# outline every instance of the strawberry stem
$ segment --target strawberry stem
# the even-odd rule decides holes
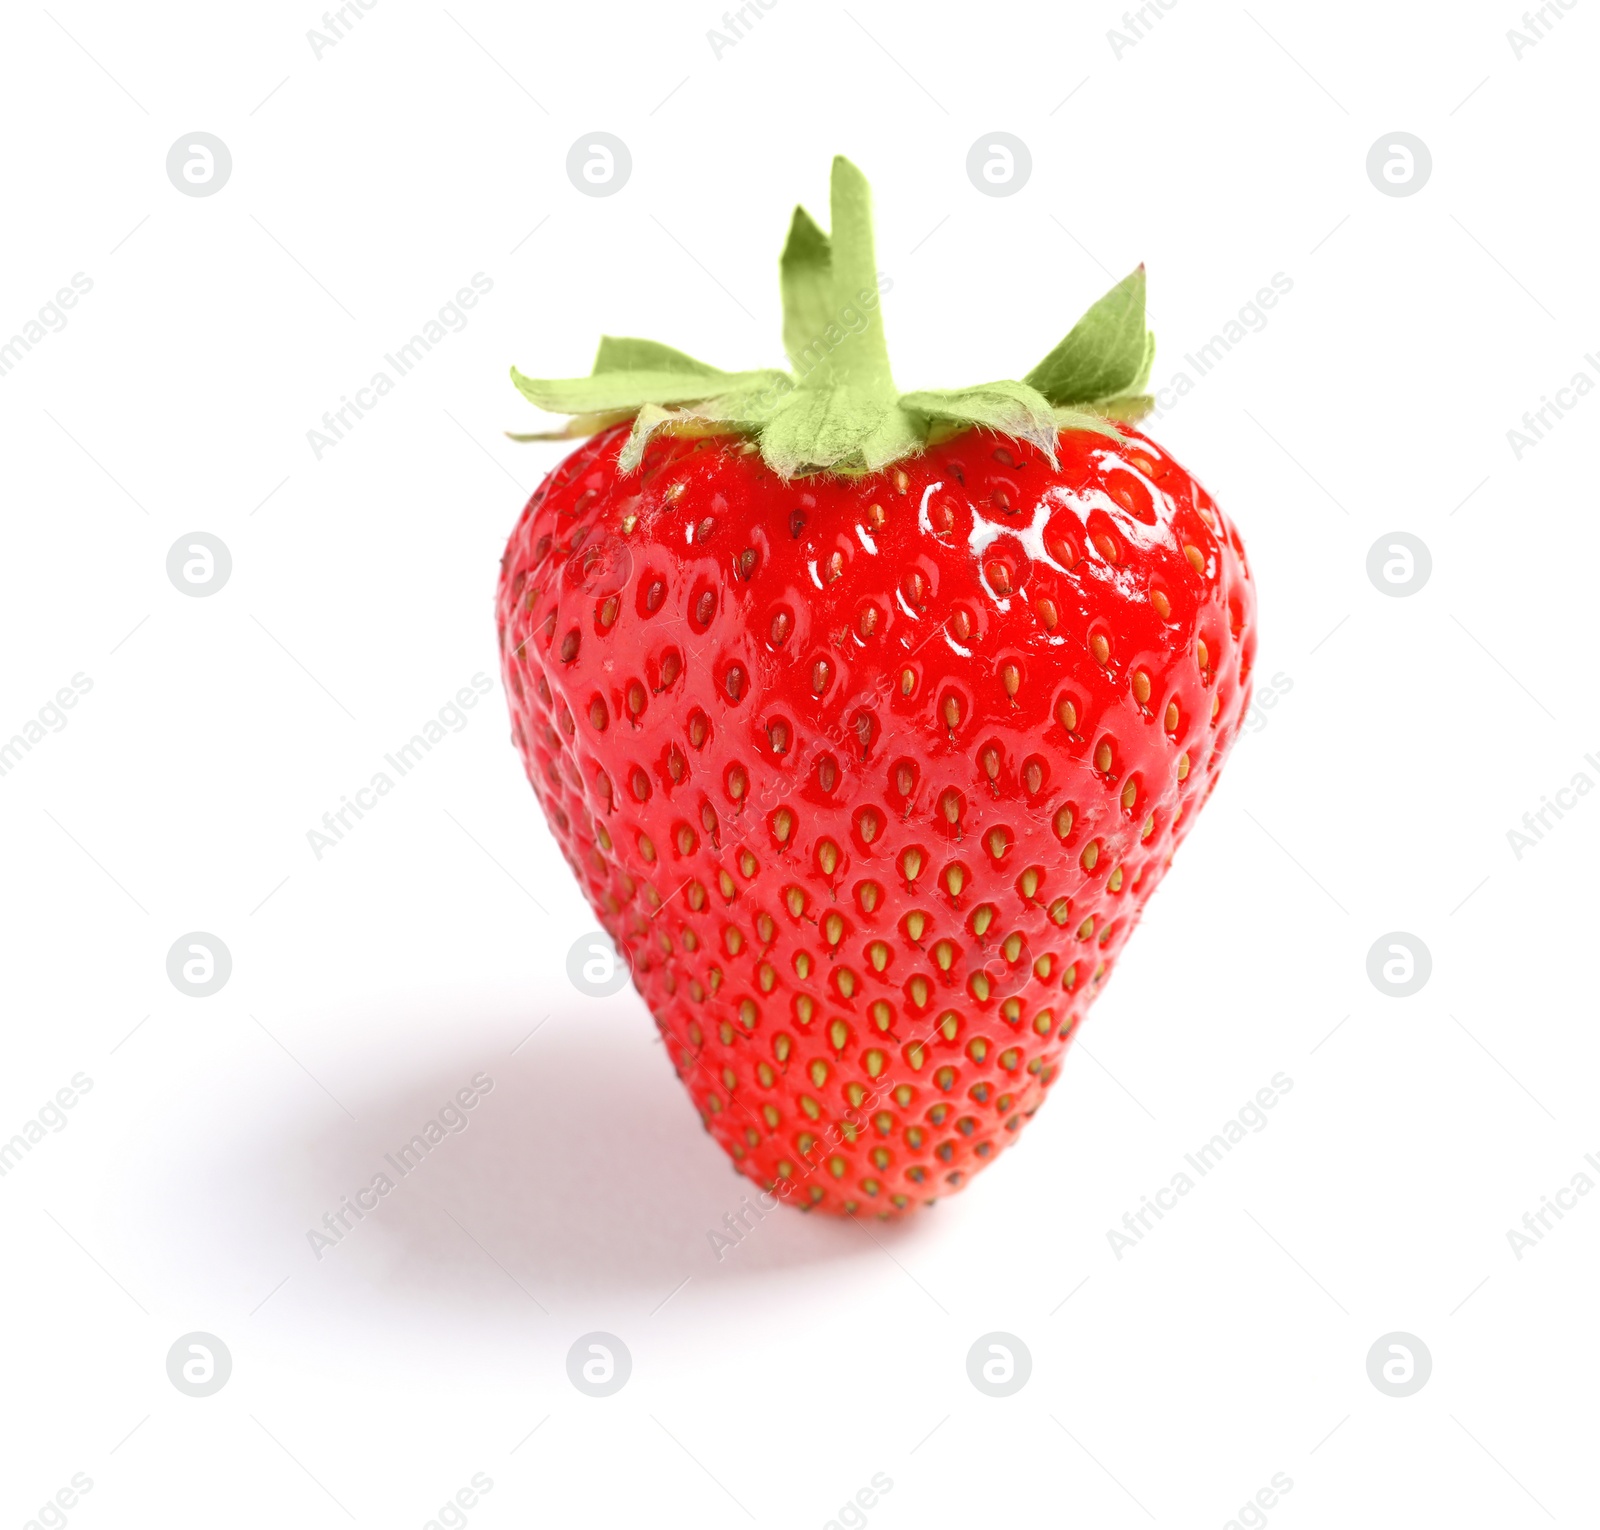
[[[533,380],[512,369],[513,382],[539,408],[577,416],[560,435],[581,434],[630,416],[635,423],[618,461],[625,472],[638,466],[650,437],[659,430],[741,432],[758,438],[765,462],[786,479],[818,470],[871,473],[958,430],[976,426],[1032,442],[1052,456],[1061,429],[1092,429],[1116,437],[1115,421],[1136,421],[1153,403],[1139,392],[1148,376],[1154,343],[1145,326],[1145,280],[1142,266],[1104,296],[1024,380],[900,394],[894,382],[886,345],[867,180],[846,157],[833,160],[830,187],[831,234],[825,234],[803,208],[796,207],[780,262],[784,346],[793,371],[724,372],[654,341],[605,338],[588,379]]]
[[[801,380],[801,386],[841,386],[893,405],[897,397],[890,368],[878,284],[869,185],[860,171],[841,155],[833,160],[830,190],[832,291],[828,328],[844,331],[843,339],[828,349],[822,366]],[[825,340],[827,328],[814,333],[813,343]],[[819,382],[813,382],[825,368],[826,374]]]

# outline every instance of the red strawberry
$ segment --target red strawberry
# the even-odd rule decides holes
[[[800,1206],[888,1215],[958,1187],[1012,1141],[1057,1075],[1066,1045],[1213,784],[1249,701],[1255,600],[1239,537],[1196,481],[1129,425],[1150,361],[1141,270],[1111,291],[1027,379],[944,394],[896,394],[883,349],[864,182],[842,159],[834,164],[833,245],[798,211],[783,262],[786,344],[798,374],[720,373],[651,341],[605,341],[590,379],[518,386],[594,435],[544,481],[523,512],[504,558],[497,613],[515,738],[557,840],[631,969],[708,1129],[755,1182]]]

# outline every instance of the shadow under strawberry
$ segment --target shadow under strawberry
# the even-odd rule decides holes
[[[322,1300],[341,1290],[395,1301],[521,1309],[563,1322],[609,1295],[624,1319],[639,1319],[691,1278],[696,1285],[770,1275],[812,1263],[884,1257],[862,1230],[834,1222],[789,1218],[730,1167],[673,1093],[661,1089],[660,1039],[640,1028],[626,999],[598,1020],[592,1005],[556,1012],[510,1057],[503,1041],[527,1020],[475,1025],[452,1013],[447,1023],[454,1035],[493,1033],[493,1044],[465,1047],[412,1080],[391,1081],[378,1097],[349,1099],[359,1121],[343,1121],[309,1141],[291,1188],[307,1224],[283,1250],[301,1284],[327,1274]],[[872,1238],[895,1241],[896,1230],[874,1227]],[[476,1100],[470,1111],[456,1104],[463,1089]],[[274,1169],[282,1174],[281,1144],[274,1144]]]

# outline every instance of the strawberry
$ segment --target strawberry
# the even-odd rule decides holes
[[[515,382],[539,406],[577,416],[565,433],[590,436],[537,489],[509,540],[499,588],[498,625],[515,740],[556,839],[631,971],[708,1130],[755,1183],[803,1208],[890,1215],[958,1188],[1012,1142],[1058,1075],[1065,1049],[1210,790],[1249,703],[1255,601],[1240,539],[1203,488],[1134,425],[1151,361],[1142,268],[1112,289],[1026,379],[940,393],[897,394],[886,362],[865,180],[842,158],[834,163],[831,240],[797,209],[781,267],[790,373],[718,371],[653,341],[605,339],[589,379]]]

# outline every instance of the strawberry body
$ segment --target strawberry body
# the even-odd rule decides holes
[[[969,429],[876,473],[783,479],[737,434],[654,438],[630,475],[617,468],[626,425],[596,434],[553,471],[527,504],[503,559],[497,618],[515,740],[552,829],[599,919],[622,951],[707,1129],[756,1183],[802,1207],[890,1215],[959,1187],[1012,1142],[1058,1075],[1062,1054],[1212,785],[1248,705],[1256,603],[1240,539],[1199,484],[1141,433],[1061,432],[1055,465],[1035,444]]]

